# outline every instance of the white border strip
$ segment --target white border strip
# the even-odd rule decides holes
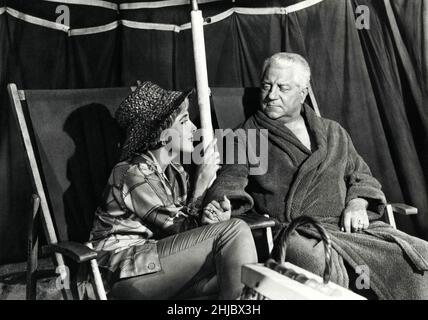
[[[67,26],[47,20],[42,19],[23,13],[11,8],[5,8],[4,12],[5,11],[10,15],[16,18],[27,22],[45,27],[56,30],[62,31],[68,33],[69,36],[75,36],[92,34],[104,32],[116,29],[120,23],[120,21],[114,21],[108,24],[100,26],[87,28],[75,29],[71,29]]]
[[[234,14],[257,15],[286,14],[300,10],[301,10],[321,2],[325,0],[307,0],[297,4],[300,6],[294,5],[287,7],[259,8],[253,8],[237,7],[231,8],[223,12],[218,14],[211,17],[206,17],[206,19],[209,19],[209,22],[204,21],[204,25],[209,25],[218,22],[227,18]],[[191,29],[191,22],[180,25],[164,24],[139,22],[128,20],[122,20],[123,25],[131,28],[140,29],[163,31],[170,31],[179,32],[185,30]]]
[[[145,9],[150,9],[166,7],[174,6],[187,5],[190,7],[191,2],[188,0],[165,0],[163,1],[143,2],[127,3],[123,3],[119,5],[120,10]],[[199,4],[209,3],[214,2],[225,1],[223,0],[199,0],[198,3]]]
[[[287,14],[287,8],[285,7],[281,7],[261,8],[253,8],[239,7],[235,7],[237,8],[233,8],[235,13],[241,14],[252,15],[261,15],[280,14]]]
[[[74,29],[70,29],[69,32],[69,36],[73,36],[86,35],[93,34],[110,31],[115,29],[119,26],[120,22],[121,21],[115,21],[108,24],[100,26],[87,28]]]
[[[114,10],[117,11],[119,6],[115,3],[99,0],[42,0],[48,2],[52,2],[66,4],[72,4],[83,5],[101,7]]]
[[[26,14],[23,13],[11,8],[7,7],[6,10],[8,14],[16,18],[27,22],[45,27],[52,29],[68,32],[70,28],[69,27],[55,22],[51,22],[51,21],[39,18]]]
[[[165,24],[149,23],[141,22],[126,20],[121,20],[121,24],[127,27],[137,29],[153,30],[162,31],[170,31],[179,32],[181,31],[181,27],[176,25],[170,24]]]
[[[291,5],[285,8],[288,15],[289,12],[290,13],[302,10],[314,5],[315,5],[325,0],[307,0]]]
[[[207,25],[218,22],[227,18],[232,15],[236,12],[235,8],[231,8],[221,13],[211,17],[206,17],[208,18],[210,22],[203,21],[203,25]],[[179,26],[179,31],[191,29],[191,22]]]
[[[150,23],[125,20],[114,21],[105,25],[95,27],[76,29],[71,29],[67,26],[58,23],[28,15],[8,7],[2,7],[0,10],[0,14],[5,12],[16,18],[30,23],[57,30],[63,31],[69,34],[69,36],[75,36],[105,32],[116,29],[121,24],[127,27],[137,29],[179,32],[183,30],[191,29],[191,22],[187,23],[180,26],[171,24]],[[304,9],[324,1],[325,0],[306,0],[294,5],[287,7],[261,8],[253,8],[235,7],[218,14],[211,17],[207,17],[208,22],[204,22],[204,25],[207,25],[218,22],[227,18],[235,13],[239,14],[252,15],[286,14]],[[105,1],[94,0],[88,1],[90,6],[92,2],[102,3],[100,2],[109,3]],[[67,0],[71,3],[83,2],[83,0]],[[59,2],[65,2],[67,1],[48,0],[44,1]],[[207,2],[218,1],[220,0],[201,0]],[[166,0],[169,2],[173,1],[177,2],[183,0]],[[160,1],[150,3],[156,3]]]

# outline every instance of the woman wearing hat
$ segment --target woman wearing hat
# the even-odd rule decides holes
[[[113,169],[103,196],[102,203],[97,210],[91,236],[91,242],[99,253],[98,262],[110,295],[119,299],[154,299],[187,298],[216,295],[221,299],[237,299],[242,289],[241,278],[241,265],[258,262],[253,238],[248,226],[240,220],[230,218],[230,204],[226,197],[222,203],[211,203],[200,213],[201,200],[218,168],[218,155],[212,146],[206,151],[204,164],[199,166],[193,194],[188,196],[187,175],[182,166],[175,161],[181,153],[191,153],[193,149],[193,134],[196,128],[189,118],[188,109],[188,92],[168,91],[150,82],[144,82],[123,101],[116,112],[116,118],[120,126],[126,131],[127,137],[122,149],[121,160]]]

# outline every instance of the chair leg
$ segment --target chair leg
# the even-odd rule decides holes
[[[272,251],[273,247],[273,238],[272,229],[271,227],[267,227],[265,233],[266,231],[266,237],[268,248],[269,255]]]
[[[107,298],[104,286],[101,275],[99,271],[98,265],[96,259],[94,259],[90,261],[93,277],[93,281],[95,286],[95,290],[94,290],[96,295],[99,300],[107,300]]]
[[[273,238],[272,229],[271,227],[267,227],[265,232],[266,234],[266,238],[268,250],[269,255],[272,251],[273,247]],[[265,214],[264,216],[268,218],[269,218],[269,215]]]
[[[36,298],[37,279],[38,257],[38,214],[40,206],[40,199],[38,195],[32,194],[32,202],[33,208],[31,216],[29,217],[27,233],[27,261],[26,294],[26,300],[35,300]]]
[[[61,258],[60,263],[58,263],[58,260],[53,257],[53,262],[56,263],[56,268],[55,273],[58,275],[55,283],[57,290],[58,288],[61,292],[62,296],[64,300],[74,300],[74,298],[72,290],[70,286],[70,277],[71,279],[70,271],[67,265],[65,265]]]
[[[396,225],[393,211],[392,207],[389,203],[386,207],[386,212],[385,218],[387,223],[391,225],[394,229],[396,229]]]
[[[90,259],[91,268],[93,277],[94,289],[96,295],[99,300],[107,300],[107,298],[102,278],[100,273],[99,270],[98,264],[96,259],[92,259],[91,261]],[[93,249],[92,243],[88,243],[86,244],[89,248]]]

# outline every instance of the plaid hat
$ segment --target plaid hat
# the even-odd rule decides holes
[[[141,152],[160,146],[160,136],[163,129],[167,128],[168,122],[170,117],[178,108],[191,91],[182,92],[178,91],[168,91],[149,81],[137,85],[136,90],[131,93],[120,105],[115,113],[115,117],[120,127],[126,131],[126,138],[121,151],[120,161],[129,159]]]

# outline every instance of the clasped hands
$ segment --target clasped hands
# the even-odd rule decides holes
[[[201,220],[202,224],[211,224],[229,220],[231,216],[231,204],[229,199],[224,195],[223,200],[219,201],[212,200],[203,210]]]
[[[341,231],[348,233],[355,232],[360,232],[369,228],[369,220],[367,212],[368,203],[365,199],[357,198],[350,201],[343,212],[341,220]]]

